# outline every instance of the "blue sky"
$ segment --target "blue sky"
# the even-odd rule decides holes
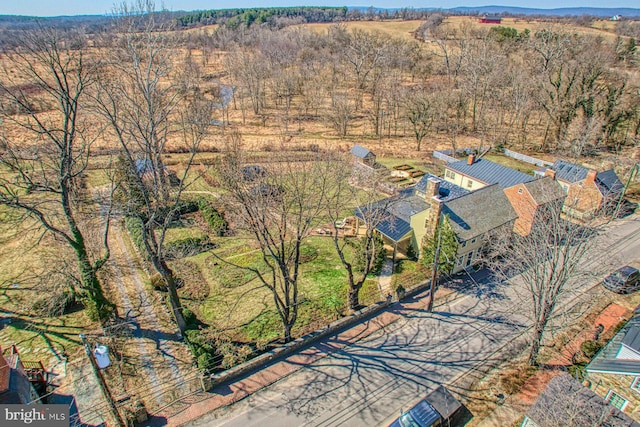
[[[197,0],[165,0],[164,5],[171,10],[184,10],[278,6],[320,5],[331,6],[370,6],[395,8],[396,7],[409,7],[420,8],[424,7],[445,8],[460,6],[478,6],[492,4],[526,7],[547,8],[574,7],[640,7],[638,0],[614,0],[610,1],[600,0],[507,0],[500,1],[492,0],[441,0],[437,1],[429,0],[313,0],[221,0],[217,1]],[[0,14],[13,14],[35,16],[48,16],[109,13],[112,9],[114,4],[121,1],[107,0],[0,0]],[[161,0],[157,0],[155,4],[160,4]]]

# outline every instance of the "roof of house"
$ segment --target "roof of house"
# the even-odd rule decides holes
[[[549,177],[545,177],[543,178],[537,179],[523,184],[529,192],[538,206],[544,205],[550,202],[563,199],[566,197],[566,193],[562,189],[560,185]]]
[[[430,204],[425,199],[424,195],[426,190],[427,182],[428,178],[435,178],[440,182],[439,193],[439,197],[441,201],[448,201],[461,196],[468,194],[469,191],[434,175],[426,174],[418,183],[413,186],[400,190],[398,195],[382,200],[367,207],[357,207],[355,214],[362,220],[366,215],[366,209],[384,209],[388,211],[385,215],[385,219],[381,221],[376,228],[380,232],[392,240],[396,242],[400,240],[408,234],[412,229],[410,223],[411,217],[430,208]]]
[[[373,154],[370,150],[357,144],[350,150],[350,153],[356,157],[364,159],[365,158],[370,154]]]
[[[640,325],[633,325],[627,332],[622,340],[622,344],[634,350],[635,351],[640,353]]]
[[[610,170],[599,172],[596,177],[596,183],[600,190],[603,195],[614,194],[622,192],[624,188],[623,184],[618,177],[614,170],[610,169]]]
[[[411,191],[421,193],[423,196],[426,192],[427,182],[430,178],[438,180],[440,184],[439,189],[439,199],[442,201],[450,200],[469,193],[469,190],[463,188],[434,175],[426,174],[415,185],[402,191]]]
[[[616,373],[630,375],[640,375],[640,360],[627,359],[617,358],[616,356],[628,333],[631,334],[627,341],[632,344],[637,341],[637,329],[640,328],[640,316],[637,315],[632,318],[626,324],[589,363],[585,369],[589,372],[595,372]]]
[[[606,402],[594,392],[581,384],[568,374],[562,374],[553,378],[527,413],[527,417],[542,427],[578,427],[600,425],[614,427],[640,427],[639,423]]]
[[[485,159],[478,159],[469,165],[467,160],[463,160],[447,164],[445,167],[452,170],[480,181],[489,185],[494,184],[498,184],[503,188],[507,188],[517,184],[532,181],[535,179],[534,177],[499,164],[490,161]]]
[[[517,215],[508,199],[498,184],[494,184],[443,203],[442,215],[448,215],[453,230],[459,240],[464,241],[483,234],[516,219]]]
[[[11,370],[8,361],[7,362],[2,354],[2,349],[0,346],[0,394],[8,391],[10,382]]]
[[[550,168],[556,171],[556,180],[560,180],[571,183],[582,181],[585,179],[588,173],[589,169],[582,166],[578,165],[562,160],[557,160]]]
[[[429,209],[429,205],[423,198],[416,196],[411,193],[401,193],[400,195],[385,199],[370,205],[356,208],[355,215],[364,220],[367,215],[367,211],[381,209],[386,212],[380,214],[383,218],[375,229],[392,240],[397,242],[409,233],[412,229],[410,224],[411,216],[423,211]]]

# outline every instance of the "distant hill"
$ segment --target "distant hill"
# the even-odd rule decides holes
[[[458,7],[445,10],[447,11],[465,14],[500,14],[505,13],[515,15],[532,15],[555,16],[581,16],[586,15],[600,17],[610,17],[616,15],[620,15],[626,17],[640,17],[640,9],[634,8],[603,8],[581,7],[546,9],[528,8],[505,6],[489,5],[491,6],[473,7]]]

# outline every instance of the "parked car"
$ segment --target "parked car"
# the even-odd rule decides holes
[[[638,269],[630,266],[624,266],[608,276],[603,281],[603,286],[609,290],[621,294],[626,294],[634,292],[640,289],[640,273]]]
[[[420,427],[461,426],[466,424],[468,410],[443,386],[439,386],[398,418],[391,423],[388,427]]]

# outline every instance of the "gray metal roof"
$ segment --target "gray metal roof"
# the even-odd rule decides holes
[[[582,166],[578,165],[562,160],[557,160],[550,168],[556,171],[556,180],[559,180],[571,183],[582,181],[587,177],[588,169]]]
[[[364,159],[365,158],[370,154],[372,154],[372,152],[366,148],[356,144],[350,151],[350,153],[356,157]]]
[[[618,194],[622,192],[624,188],[623,183],[619,179],[616,173],[611,169],[603,172],[599,172],[596,177],[596,183],[600,190],[603,195]]]
[[[434,175],[427,174],[422,177],[418,183],[408,189],[413,191],[424,197],[426,190],[428,178],[432,178],[438,180],[440,184],[439,191],[439,197],[441,201],[447,201],[469,193],[469,190],[465,189]]]
[[[448,215],[453,231],[462,242],[481,235],[489,231],[515,220],[517,215],[508,199],[498,184],[494,184],[444,203],[441,215]]]
[[[452,170],[475,179],[489,185],[494,184],[498,184],[503,188],[507,188],[517,184],[532,181],[535,179],[534,177],[499,164],[490,161],[485,159],[477,159],[473,164],[469,165],[467,160],[463,160],[447,164],[445,167]]]
[[[390,239],[395,242],[399,241],[409,233],[412,231],[410,223],[395,215],[387,211],[384,215],[384,219],[382,219],[376,227],[376,230]],[[355,215],[362,220],[366,219],[368,209],[376,209],[379,207],[371,206],[369,207],[358,207],[355,211]]]
[[[592,360],[585,369],[589,372],[596,372],[617,373],[627,375],[640,375],[640,360],[622,359],[615,358],[629,330],[640,327],[640,316],[636,315],[622,328]]]
[[[640,353],[640,325],[633,325],[627,332],[622,340],[622,344],[630,348],[639,353]]]
[[[580,427],[595,426],[622,427],[640,427],[640,424],[616,408],[604,401],[604,399],[588,388],[584,386],[572,377],[566,374],[562,374],[553,378],[528,412],[526,416],[541,427]]]

